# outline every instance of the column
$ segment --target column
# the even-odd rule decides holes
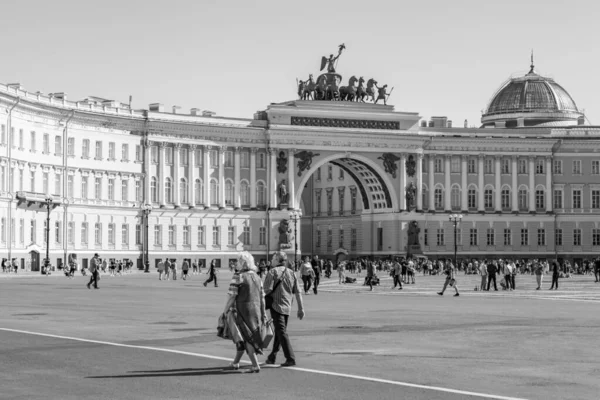
[[[497,155],[495,157],[495,213],[501,213],[502,209],[501,204],[501,156]]]
[[[429,153],[428,158],[428,171],[429,193],[428,192],[429,199],[429,211],[431,212],[435,210],[434,193],[435,195],[434,184],[434,155]]]
[[[288,208],[292,210],[296,209],[295,197],[294,174],[294,161],[295,149],[289,149],[288,152],[288,163],[287,167],[288,171],[288,175],[287,184],[289,197],[288,204]]]
[[[478,184],[479,188],[478,193],[478,212],[485,213],[484,200],[484,163],[485,155],[481,153],[478,157]]]
[[[211,159],[210,153],[213,147],[209,146],[204,146],[204,150],[203,154],[204,160],[203,164],[204,171],[203,169],[204,175],[204,201],[205,209],[209,208],[213,205],[211,203],[210,182],[211,162],[210,157]]]
[[[240,170],[241,166],[240,164],[241,160],[241,154],[240,156],[241,147],[235,147],[234,160],[234,206],[236,210],[241,209],[241,195],[240,191],[241,187],[241,174]]]
[[[423,154],[418,154],[417,157],[417,186],[416,199],[417,211],[422,211],[423,207],[422,200],[423,200],[422,191],[422,170]]]
[[[219,208],[223,210],[226,206],[225,195],[225,179],[224,174],[225,154],[226,146],[222,146],[218,148],[219,166]]]
[[[176,143],[173,150],[174,154],[173,155],[174,159],[173,160],[173,181],[172,188],[173,194],[172,192],[174,206],[177,208],[181,208],[180,183],[180,154],[182,146],[180,143]]]
[[[269,194],[269,208],[277,208],[277,191],[276,168],[276,161],[277,149],[269,148],[268,151],[269,157],[268,170],[269,182],[268,186]]]
[[[535,156],[530,156],[528,160],[529,164],[528,166],[529,168],[529,212],[532,213],[536,212],[535,205]]]
[[[512,184],[511,182],[512,188],[511,192],[512,198],[511,200],[512,204],[512,213],[518,213],[518,179],[517,177],[518,167],[517,163],[518,157],[514,154],[511,159],[511,172]]]
[[[546,212],[549,213],[553,212],[552,207],[552,169],[551,171],[552,163],[552,156],[547,156],[545,162],[546,160],[546,200]]]
[[[462,212],[468,212],[468,188],[467,173],[467,169],[468,155],[461,155],[461,208]]]
[[[256,154],[259,149],[254,147],[250,149],[250,189],[249,187],[250,193],[250,203],[251,209],[256,209],[257,204],[256,171]]]
[[[398,194],[399,200],[399,210],[401,211],[407,209],[406,200],[406,188],[407,184],[406,179],[406,163],[407,155],[404,153],[400,153],[400,165],[399,184],[400,190]],[[417,189],[417,195],[420,195],[420,190]]]
[[[450,177],[451,169],[451,155],[446,153],[444,161],[445,165],[444,166],[444,175],[445,181],[444,179],[445,190],[444,195],[445,193],[444,200],[444,211],[452,211],[451,202],[451,175]]]
[[[145,139],[143,143],[144,147],[144,156],[143,160],[144,164],[144,168],[143,169],[145,173],[144,186],[144,192],[143,200],[142,204],[152,204],[151,197],[150,186],[151,188],[151,164],[152,166],[151,157],[151,144],[153,143]]]
[[[160,207],[164,207],[166,205],[165,200],[165,189],[164,184],[165,178],[164,167],[166,160],[166,148],[165,150],[166,143],[162,142],[159,145],[159,153],[158,176],[158,186],[157,191],[158,189]]]
[[[196,153],[197,145],[190,145],[188,151],[189,151],[188,158],[188,177],[189,181],[188,188],[189,208],[195,208],[196,201],[195,196],[195,182],[197,178],[196,173]]]

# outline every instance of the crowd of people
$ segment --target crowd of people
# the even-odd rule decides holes
[[[18,258],[12,258],[12,261],[7,258],[3,258],[1,264],[3,273],[13,273],[17,274],[19,265],[17,259]]]

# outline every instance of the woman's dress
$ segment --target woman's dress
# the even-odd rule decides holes
[[[235,307],[237,312],[236,319],[236,323],[245,342],[251,344],[260,355],[262,348],[261,330],[262,322],[261,300],[264,296],[262,282],[259,276],[253,271],[247,271],[239,274],[235,274],[230,285],[229,293],[235,296]]]

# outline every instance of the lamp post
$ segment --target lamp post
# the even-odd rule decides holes
[[[42,271],[46,271],[44,272],[48,275],[50,263],[49,254],[50,241],[49,243],[50,231],[50,218],[51,206],[53,202],[53,197],[50,195],[46,195],[45,200],[47,210],[46,227],[46,256],[44,262],[44,268],[42,268]]]
[[[144,256],[143,254],[144,262],[144,273],[150,273],[149,266],[150,266],[149,259],[149,215],[152,210],[152,205],[147,203],[142,206],[142,210],[144,215],[145,230],[144,251]]]
[[[458,223],[462,220],[463,216],[462,214],[451,214],[449,217],[450,222],[453,223],[454,229],[454,264],[455,268],[458,268],[457,261],[457,227]]]
[[[298,237],[297,239],[298,234],[297,223],[300,216],[298,211],[295,210],[290,213],[290,219],[292,219],[294,223],[294,270],[295,270],[297,266],[298,244]]]

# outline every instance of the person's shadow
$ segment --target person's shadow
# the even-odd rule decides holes
[[[241,366],[239,370],[234,370],[230,368],[226,367],[189,368],[165,370],[137,371],[130,371],[126,374],[122,375],[88,376],[84,378],[88,379],[96,379],[133,378],[156,377],[177,377],[194,376],[217,375],[222,375],[246,373],[250,373],[251,365],[246,366]]]

